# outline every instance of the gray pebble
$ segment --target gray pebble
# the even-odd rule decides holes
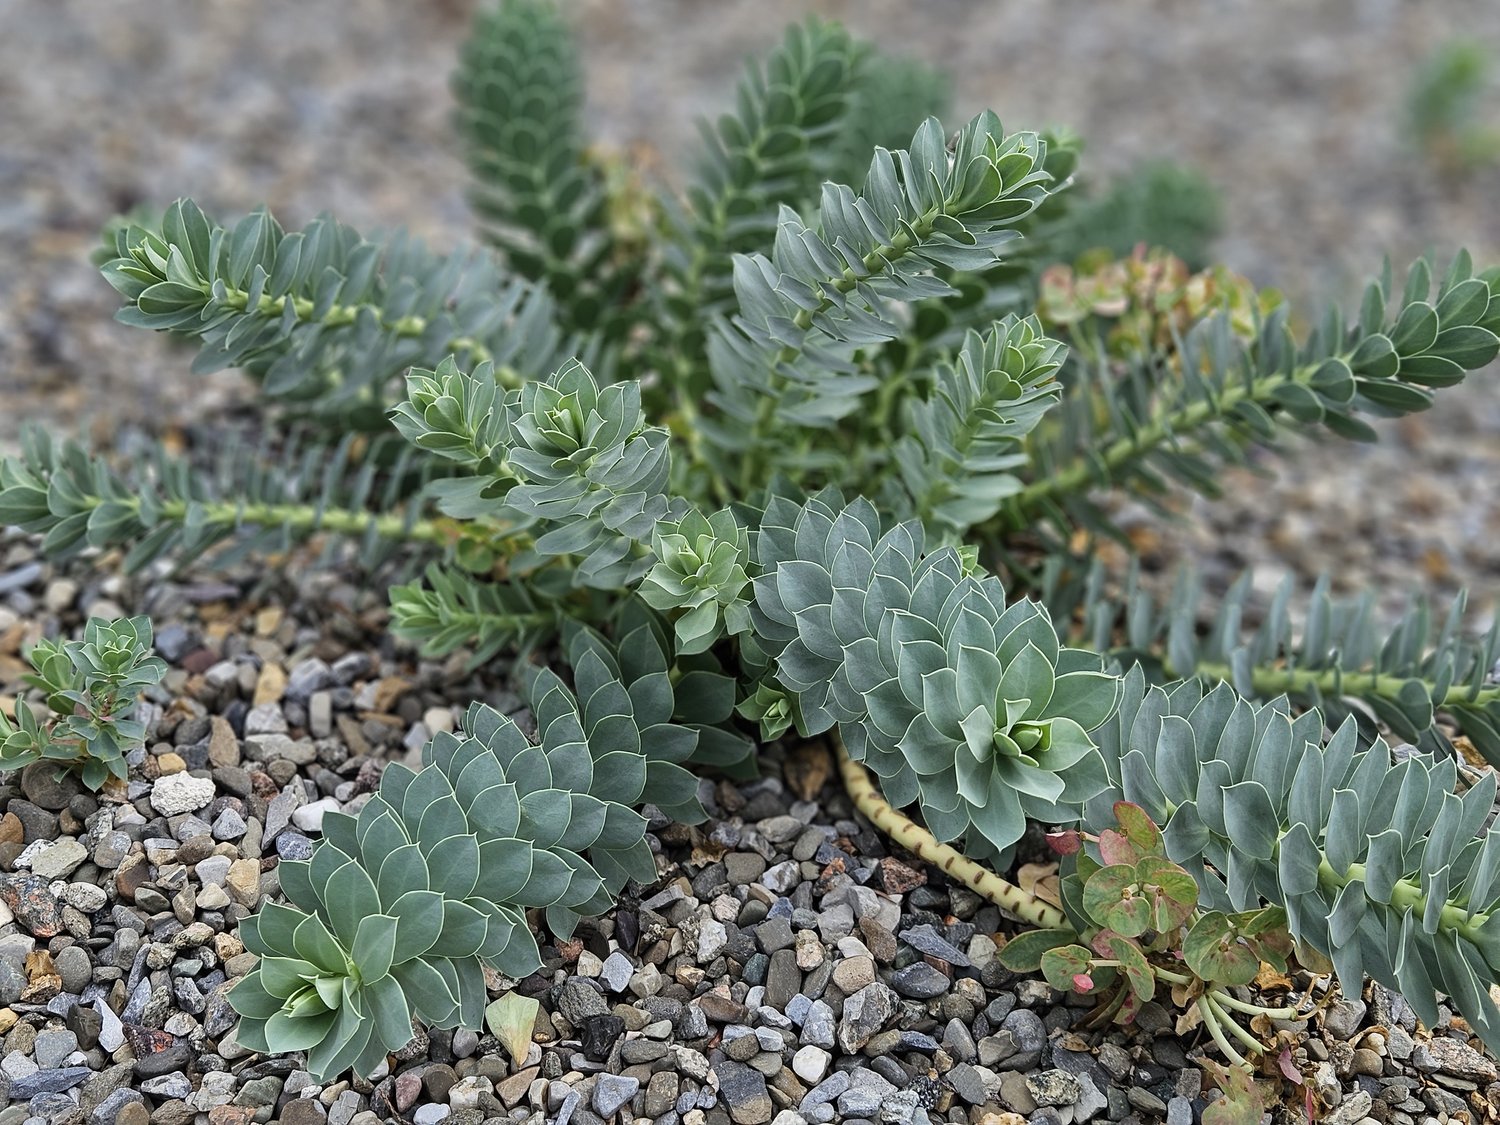
[[[33,1057],[37,1065],[44,1070],[50,1070],[59,1067],[78,1047],[76,1035],[70,1030],[47,1030],[37,1034],[33,1048]]]
[[[240,838],[245,834],[247,827],[245,820],[235,809],[226,807],[221,811],[212,824],[212,835],[215,840],[224,841],[232,841]]]
[[[170,1073],[142,1080],[139,1086],[141,1092],[158,1097],[169,1098],[187,1098],[192,1092],[192,1085],[188,1078],[179,1070]]]
[[[794,861],[789,860],[767,868],[758,880],[761,884],[776,894],[786,894],[799,884],[801,880],[800,865]]]
[[[1335,1003],[1322,1014],[1324,1027],[1336,1040],[1351,1041],[1362,1024],[1366,1011],[1366,1005],[1362,1000],[1345,998]]]
[[[313,694],[331,686],[334,681],[333,670],[322,660],[314,657],[300,662],[290,669],[284,693],[285,700],[299,702],[307,702]]]
[[[899,970],[891,976],[890,986],[902,996],[918,999],[932,999],[948,991],[951,985],[949,978],[925,961],[918,961]]]
[[[70,945],[61,950],[54,958],[54,964],[61,979],[63,990],[68,993],[75,994],[81,993],[92,977],[93,967],[86,949],[78,945]]]
[[[1077,1101],[1081,1093],[1080,1083],[1076,1077],[1064,1070],[1055,1068],[1042,1071],[1030,1076],[1026,1079],[1028,1090],[1038,1106],[1071,1106]]]
[[[571,977],[560,986],[557,1001],[557,1012],[575,1027],[581,1026],[587,1017],[608,1014],[608,1008],[598,989],[585,978]]]
[[[1011,1034],[1018,1052],[1007,1061],[1009,1069],[1024,1071],[1029,1070],[1036,1066],[1047,1041],[1047,1034],[1041,1018],[1031,1009],[1018,1009],[1008,1015],[1003,1022],[1003,1029]]]
[[[91,1075],[92,1071],[87,1066],[73,1066],[63,1068],[38,1070],[30,1075],[11,1081],[9,1096],[13,1101],[27,1100],[38,1094],[51,1093],[63,1093],[79,1085]]]
[[[600,973],[599,980],[611,991],[617,993],[625,991],[635,971],[632,961],[623,953],[617,950],[604,960]]]
[[[31,859],[31,870],[34,875],[49,881],[65,878],[88,858],[88,851],[79,841],[71,837],[63,837],[43,847]]]
[[[974,1067],[966,1063],[959,1063],[948,1072],[944,1079],[957,1096],[971,1105],[980,1105],[988,1100],[988,1093],[983,1078]]]
[[[966,954],[936,932],[930,924],[924,924],[901,931],[897,935],[899,939],[925,955],[932,956],[958,967],[970,967],[972,963]]]
[[[765,1077],[758,1071],[744,1064],[730,1060],[725,1060],[712,1067],[719,1084],[719,1096],[729,1111],[730,1118],[737,1125],[763,1125],[771,1120],[774,1106],[767,1090]]]
[[[603,1074],[599,1078],[594,1090],[592,1101],[593,1109],[602,1118],[609,1119],[637,1094],[640,1088],[640,1080],[634,1077],[608,1074]]]

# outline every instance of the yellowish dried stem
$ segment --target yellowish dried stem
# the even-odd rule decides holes
[[[1043,929],[1068,928],[1067,919],[1060,910],[1042,901],[936,839],[931,832],[898,811],[878,793],[865,768],[851,760],[840,739],[834,734],[832,741],[842,780],[857,809],[884,834],[907,850],[1026,923]]]

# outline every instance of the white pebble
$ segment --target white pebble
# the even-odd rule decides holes
[[[804,1081],[814,1085],[822,1081],[827,1072],[831,1056],[824,1050],[814,1045],[807,1045],[800,1048],[794,1055],[792,1061],[792,1068],[795,1074]]]
[[[198,778],[184,772],[160,777],[153,783],[150,795],[150,804],[162,816],[171,816],[194,811],[208,804],[215,796],[215,785],[210,779]]]
[[[320,832],[325,813],[339,811],[339,803],[335,798],[329,797],[297,808],[291,815],[291,821],[298,828],[305,832]]]

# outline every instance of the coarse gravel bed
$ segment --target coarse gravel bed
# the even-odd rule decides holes
[[[527,720],[502,671],[467,674],[461,657],[425,662],[390,637],[381,586],[293,564],[294,579],[258,570],[125,581],[109,569],[40,564],[26,539],[0,541],[0,695],[17,692],[22,641],[40,631],[76,629],[84,616],[147,612],[160,623],[156,645],[172,671],[147,698],[150,731],[125,793],[94,796],[47,770],[30,769],[0,785],[0,1092],[9,1097],[0,1125],[45,1122],[371,1125],[375,1121],[592,1125],[608,1121],[680,1125],[969,1122],[975,1125],[1196,1122],[1205,1103],[1199,1032],[1179,1036],[1166,1009],[1150,1003],[1130,1030],[1084,1028],[1090,1008],[998,965],[995,949],[1013,929],[995,907],[888,844],[851,809],[822,747],[769,748],[758,781],[701,785],[709,822],[691,829],[654,815],[649,840],[660,856],[657,884],[630,888],[617,909],[565,942],[543,943],[543,970],[514,985],[543,1005],[530,1055],[515,1065],[492,1036],[464,1030],[420,1035],[385,1072],[318,1085],[289,1058],[259,1058],[236,1043],[226,991],[254,962],[234,934],[235,923],[277,890],[276,863],[308,856],[326,812],[358,810],[388,760],[414,761],[433,730],[447,730],[475,699]],[[1404,1001],[1375,984],[1360,998],[1324,997],[1324,981],[1299,974],[1272,991],[1290,1003],[1326,1002],[1306,1032],[1293,1030],[1291,1058],[1311,1093],[1336,1125],[1493,1120],[1500,1111],[1500,1075],[1456,1019],[1422,1030]],[[492,996],[513,983],[490,977]]]

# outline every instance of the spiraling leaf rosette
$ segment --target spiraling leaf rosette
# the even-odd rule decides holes
[[[419,447],[468,466],[470,474],[432,482],[430,489],[442,511],[459,519],[498,518],[537,535],[531,549],[510,559],[512,571],[522,572],[536,562],[560,556],[577,556],[574,583],[612,590],[637,583],[654,561],[646,547],[661,520],[680,518],[687,510],[686,501],[669,502],[665,492],[670,470],[666,430],[646,425],[638,380],[601,385],[576,359],[546,378],[500,396],[492,367],[482,365],[469,375],[447,362],[435,371],[414,371],[407,379],[407,401],[395,409],[392,422],[404,437]]]
[[[1116,684],[1093,653],[1063,649],[1044,610],[1028,600],[1004,608],[997,582],[968,578],[952,584],[947,568],[930,567],[918,576],[910,612],[894,616],[881,662],[890,676],[868,693],[871,724],[880,739],[893,740],[918,775],[924,815],[944,839],[973,829],[996,848],[1008,847],[1024,834],[1027,817],[1050,822],[1068,818],[1065,806],[1077,805],[1104,785],[1106,774],[1088,732],[1106,720],[1115,706]],[[928,608],[937,606],[936,620],[928,620]]]
[[[793,701],[788,692],[773,681],[763,680],[756,684],[750,694],[736,706],[736,712],[743,717],[758,723],[762,740],[771,741],[780,737],[792,726],[795,718]]]
[[[729,509],[723,509],[706,518],[695,509],[678,521],[661,523],[653,535],[653,550],[658,560],[643,580],[639,593],[649,606],[660,611],[686,610],[675,622],[678,653],[692,654],[704,651],[725,634],[736,635],[750,629],[749,594],[750,579],[745,566],[748,556],[748,533]]]
[[[574,361],[544,382],[528,382],[519,393],[507,460],[522,482],[507,495],[507,502],[525,515],[561,524],[538,539],[536,549],[542,555],[575,554],[587,556],[578,573],[606,585],[605,574],[618,575],[606,584],[630,583],[645,564],[630,559],[632,542],[648,542],[657,523],[669,515],[664,491],[670,466],[665,431],[644,425],[639,382],[631,381],[606,385],[602,390],[588,370]]]
[[[1007,607],[999,580],[974,570],[971,559],[949,547],[925,555],[921,526],[908,523],[881,535],[875,510],[863,500],[837,511],[825,496],[800,506],[773,500],[762,523],[756,546],[763,574],[756,582],[757,632],[780,646],[776,659],[778,681],[798,696],[802,732],[815,733],[837,723],[851,756],[873,768],[888,799],[898,806],[918,801],[927,824],[941,840],[964,837],[971,853],[1000,855],[1023,835],[1027,819],[1065,821],[1107,784],[1107,773],[1088,735],[1113,713],[1117,688],[1096,654],[1062,647],[1043,607],[1026,600]]]
[[[317,916],[272,903],[241,924],[238,932],[248,951],[260,956],[259,965],[232,989],[229,1001],[242,1016],[236,1039],[247,1048],[271,1054],[308,1051],[307,1070],[324,1077],[351,1068],[366,1074],[412,1038],[412,1012],[400,981],[392,970],[426,953],[438,938],[442,924],[441,905],[413,899],[399,917],[379,912],[374,887],[362,887],[354,893],[378,909],[358,919],[340,912],[334,929]],[[358,882],[358,875],[342,876],[347,883]]]
[[[83,783],[96,790],[112,778],[124,782],[128,773],[126,755],[146,738],[146,723],[134,717],[140,692],[158,683],[167,671],[164,661],[152,655],[152,625],[145,616],[110,621],[94,617],[87,622],[82,640],[41,639],[24,654],[35,669],[21,678],[43,692],[48,707],[58,716],[40,724],[28,705],[18,701],[14,723],[0,711],[0,771],[18,770],[41,761],[77,772]]]
[[[529,686],[539,739],[532,743],[512,720],[481,704],[469,708],[461,734],[439,733],[424,750],[421,769],[387,764],[378,789],[355,815],[327,813],[311,861],[283,861],[278,869],[282,889],[297,909],[270,905],[242,927],[247,947],[262,958],[260,966],[230,993],[231,1002],[244,1018],[240,1040],[254,1049],[273,1052],[308,1050],[308,1068],[323,1078],[352,1066],[364,1072],[410,1039],[412,1016],[436,1027],[481,1027],[487,999],[483,967],[519,977],[537,969],[540,953],[524,911],[542,908],[555,936],[569,937],[580,916],[601,914],[628,880],[654,881],[656,865],[645,835],[647,820],[630,805],[653,800],[682,820],[701,819],[696,778],[675,762],[692,754],[698,732],[674,723],[670,679],[653,637],[632,635],[620,662],[588,637],[574,637],[571,650],[581,702],[552,672],[538,668]]]

